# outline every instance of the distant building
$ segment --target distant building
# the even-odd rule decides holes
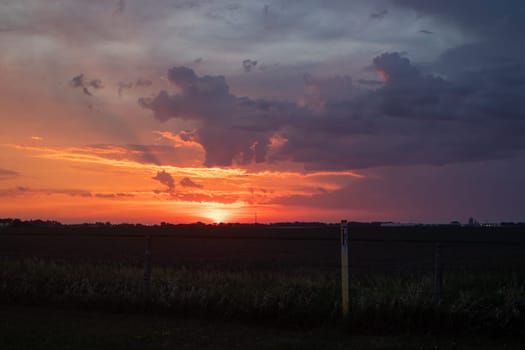
[[[468,221],[468,226],[480,226],[479,222],[475,219],[471,217],[470,217]]]
[[[0,219],[0,228],[2,228],[7,227],[12,225],[13,219]]]

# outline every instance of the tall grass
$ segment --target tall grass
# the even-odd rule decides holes
[[[2,303],[73,306],[125,312],[154,312],[267,322],[296,325],[329,323],[347,325],[355,332],[379,331],[394,332],[430,331],[489,332],[501,334],[523,333],[525,329],[525,273],[482,273],[454,272],[445,274],[445,301],[437,306],[433,299],[433,280],[431,275],[395,275],[351,276],[351,310],[349,319],[344,322],[340,319],[340,284],[338,271],[308,270],[271,270],[229,269],[213,267],[179,267],[154,269],[150,289],[144,289],[143,272],[141,268],[118,264],[72,264],[63,262],[28,259],[18,261],[5,259],[0,261],[0,299]]]

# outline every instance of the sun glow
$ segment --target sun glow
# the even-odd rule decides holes
[[[9,154],[6,163],[17,164],[11,176],[2,178],[0,168],[0,198],[5,199],[0,204],[0,211],[9,216],[27,218],[38,216],[70,223],[96,221],[157,223],[167,220],[178,223],[204,222],[209,223],[243,223],[284,221],[298,217],[312,220],[314,210],[298,206],[291,209],[297,198],[313,196],[336,191],[365,176],[349,171],[305,171],[302,167],[287,163],[261,166],[216,168],[204,167],[188,163],[181,165],[160,165],[149,163],[148,155],[156,158],[155,148],[149,153],[127,145],[47,146],[37,141],[29,144],[0,144],[0,155]],[[155,178],[159,172],[167,173],[173,184],[171,188]],[[37,178],[20,175],[30,173],[34,168],[47,170]],[[281,209],[285,206],[279,201],[291,198],[292,206],[287,205],[287,212]]]
[[[230,217],[230,213],[226,210],[222,209],[209,209],[205,215],[205,217],[213,221],[213,223],[223,223],[227,221]]]

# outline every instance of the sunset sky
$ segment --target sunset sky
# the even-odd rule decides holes
[[[446,222],[474,217],[482,222],[525,221],[525,8],[525,0],[460,0],[242,0],[2,0],[0,6],[0,217],[58,220],[67,223],[103,221],[143,223],[323,221],[334,222],[344,219],[357,221]]]

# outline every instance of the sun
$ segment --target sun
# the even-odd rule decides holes
[[[230,214],[227,210],[221,209],[209,209],[206,214],[206,217],[211,220],[215,223],[223,223],[228,220],[229,216],[230,218]]]

